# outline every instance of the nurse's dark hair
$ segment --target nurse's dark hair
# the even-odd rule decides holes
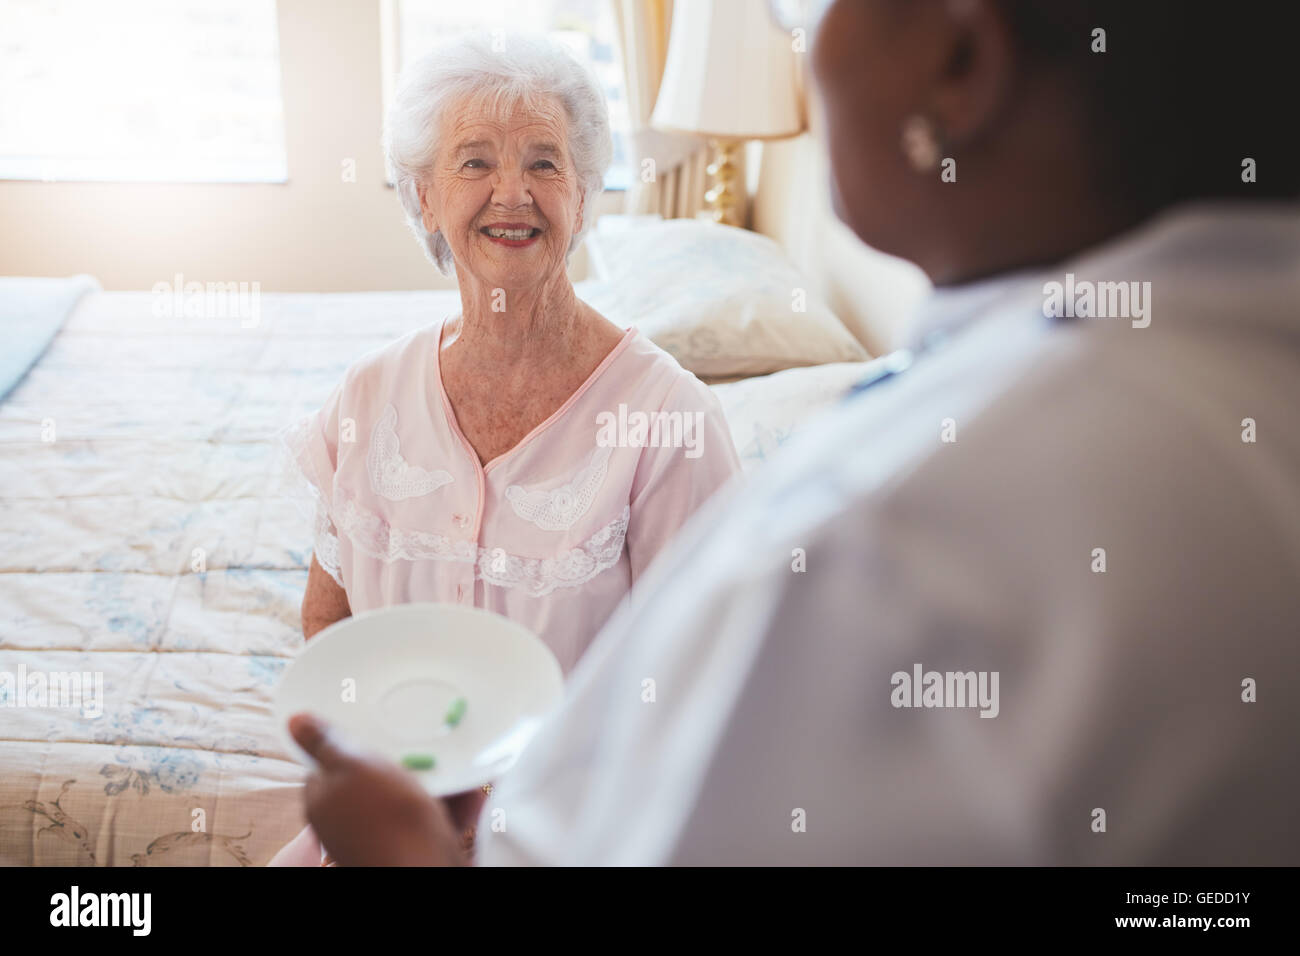
[[[1252,199],[1300,196],[1300,125],[1296,101],[1297,81],[1295,0],[995,0],[1005,12],[1027,69],[1060,72],[1076,96],[1097,148],[1092,160],[1102,187],[1119,191],[1127,200],[1156,207],[1184,199],[1218,197]],[[1255,183],[1243,181],[1243,162],[1255,160]],[[1105,53],[1093,51],[1096,29],[1104,30]]]

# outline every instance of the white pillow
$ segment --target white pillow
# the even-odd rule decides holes
[[[592,232],[593,255],[602,263],[602,278],[577,284],[578,294],[613,322],[639,327],[651,340],[674,356],[683,367],[701,376],[716,377],[765,374],[792,367],[864,360],[868,355],[772,239],[743,229],[690,219],[670,219],[605,233]]]

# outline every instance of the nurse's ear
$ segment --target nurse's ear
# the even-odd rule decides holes
[[[1014,33],[1002,5],[992,0],[946,0],[935,5],[934,25],[937,29],[932,49],[935,55],[925,109],[927,117],[938,129],[945,145],[956,147],[980,138],[997,123],[1011,96],[1017,70]]]

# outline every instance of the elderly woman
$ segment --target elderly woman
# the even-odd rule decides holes
[[[317,539],[302,609],[306,637],[351,613],[416,600],[454,602],[496,611],[530,628],[550,647],[567,675],[604,622],[686,519],[740,468],[719,404],[707,388],[634,328],[625,331],[577,298],[565,266],[593,218],[612,150],[606,104],[593,77],[561,48],[540,37],[466,38],[415,63],[404,77],[388,118],[385,149],[411,229],[440,271],[457,274],[462,310],[366,356],[350,368],[323,408],[291,433],[290,446],[318,495]],[[675,414],[691,447],[611,447],[597,426],[602,414],[618,414],[621,406],[650,415]],[[319,851],[306,831],[275,862],[310,861]]]

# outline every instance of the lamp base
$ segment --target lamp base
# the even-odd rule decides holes
[[[709,142],[714,152],[714,160],[706,169],[713,179],[713,186],[705,194],[709,217],[715,222],[740,227],[739,214],[740,198],[737,186],[738,172],[735,157],[741,143],[736,140],[715,139]]]

